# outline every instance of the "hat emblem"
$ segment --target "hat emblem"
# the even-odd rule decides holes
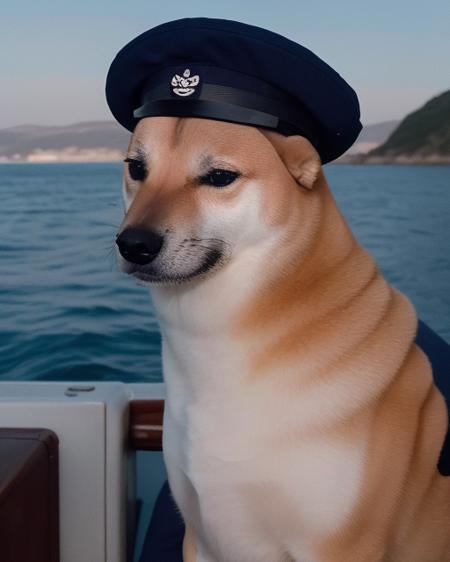
[[[199,84],[200,78],[198,75],[190,76],[191,72],[189,68],[188,68],[183,72],[183,76],[176,74],[172,77],[171,83],[173,92],[180,96],[188,96],[195,92],[195,87]]]

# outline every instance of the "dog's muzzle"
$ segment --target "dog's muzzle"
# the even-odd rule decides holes
[[[154,260],[160,251],[165,238],[156,232],[150,230],[139,228],[131,228],[126,229],[116,237],[116,243],[121,254],[124,259],[131,263],[142,265],[148,264]]]

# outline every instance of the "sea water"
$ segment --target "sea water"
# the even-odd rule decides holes
[[[148,290],[116,269],[114,239],[123,216],[121,193],[122,168],[120,163],[94,164],[0,164],[0,380],[92,380],[161,381],[160,336]],[[450,340],[450,166],[371,166],[327,165],[325,172],[338,204],[360,242],[374,255],[388,281],[407,295],[416,307],[419,317],[445,339]]]

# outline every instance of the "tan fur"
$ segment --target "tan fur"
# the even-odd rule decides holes
[[[385,282],[369,254],[358,245],[335,206],[322,173],[314,190],[320,199],[319,205],[308,202],[307,219],[315,236],[308,246],[299,248],[296,237],[286,249],[286,265],[280,257],[274,270],[279,273],[260,286],[237,319],[234,329],[237,340],[270,331],[279,334],[279,323],[296,317],[290,328],[248,359],[254,376],[269,376],[275,362],[303,362],[313,355],[320,357],[317,370],[310,372],[308,379],[297,381],[298,391],[333,377],[337,366],[344,363],[364,366],[370,359],[383,367],[383,358],[390,356],[394,366],[388,373],[381,394],[372,396],[368,404],[348,420],[352,423],[342,425],[341,434],[332,427],[334,438],[346,438],[346,432],[352,433],[359,417],[369,415],[373,419],[361,497],[347,525],[320,545],[321,562],[375,561],[384,562],[448,562],[450,558],[450,479],[440,476],[436,468],[447,425],[446,406],[440,393],[433,383],[430,364],[421,350],[413,342],[417,321],[406,298]],[[355,369],[354,385],[360,385],[365,375]],[[305,219],[305,203],[301,217],[295,218],[298,224]],[[288,376],[282,384],[295,388]],[[389,544],[389,553],[382,556],[384,544]]]
[[[186,526],[183,542],[182,553],[183,551],[183,562],[196,562],[197,558],[197,550],[195,544],[195,535],[193,529],[188,523]]]
[[[173,425],[193,420],[187,452],[201,465],[222,460],[216,470],[223,470],[223,486],[227,485],[226,470],[235,463],[242,463],[242,475],[249,465],[241,450],[257,452],[261,437],[265,443],[256,472],[263,461],[285,467],[294,452],[324,442],[365,451],[355,501],[345,505],[348,513],[333,531],[317,532],[308,548],[314,562],[450,562],[450,479],[439,475],[436,465],[447,427],[447,413],[443,398],[433,383],[430,362],[414,342],[418,321],[411,301],[384,280],[371,255],[359,245],[337,207],[313,147],[303,137],[289,137],[244,126],[201,119],[156,118],[140,121],[128,151],[146,150],[150,168],[149,178],[134,194],[122,227],[141,225],[162,230],[175,226],[197,229],[205,205],[219,215],[235,205],[248,189],[256,192],[267,231],[282,234],[275,252],[253,267],[251,282],[235,268],[233,258],[205,280],[195,280],[184,288],[154,290],[163,328],[173,323],[176,335],[169,343],[173,347],[186,331],[189,364],[194,365],[178,381],[186,395],[201,363],[195,359],[212,340],[211,318],[230,339],[230,355],[243,356],[239,372],[227,373],[239,382],[239,394],[234,396],[229,410],[219,409],[223,419],[194,417],[194,404],[184,404],[180,385],[170,405],[174,413]],[[276,483],[265,482],[264,498],[259,494],[257,476],[254,485],[242,485],[241,501],[259,519],[273,511],[280,528],[292,528],[294,537],[308,527],[308,513],[303,521]],[[243,175],[234,187],[222,190],[201,188],[195,184],[195,171],[205,153],[237,166]],[[210,484],[201,471],[178,478],[175,458],[180,446],[172,440],[166,457],[175,459],[168,471],[185,514],[193,516],[201,511],[200,485]],[[262,436],[250,433],[250,442],[245,441],[247,427],[230,429],[241,408],[249,407],[243,418],[251,428],[254,413],[266,429],[264,415],[273,416],[270,432]],[[184,562],[205,562],[198,553],[193,521],[186,520],[186,535],[183,547]],[[253,562],[311,562],[284,545],[278,560],[257,559]],[[295,404],[322,404],[313,415],[288,410]],[[272,412],[253,412],[252,406],[263,404],[266,390]],[[184,303],[187,294],[194,311],[204,306],[198,319]],[[195,407],[201,404],[200,389],[192,385]],[[210,444],[209,426],[223,432]],[[177,302],[175,321],[171,318],[170,302]],[[242,251],[253,257],[252,245]],[[289,425],[290,416],[303,422]],[[336,474],[336,488],[344,475]],[[174,392],[168,383],[168,401]],[[221,276],[228,275],[226,284],[221,284]],[[277,427],[290,428],[277,433]],[[231,397],[222,395],[223,403]]]
[[[262,130],[263,134],[272,142],[282,160],[291,174],[300,185],[308,189],[312,189],[320,170],[321,162],[319,155],[306,138],[298,135],[294,135],[286,138],[272,131]]]
[[[223,134],[225,124],[221,122],[188,118],[175,120],[167,117],[158,117],[140,121],[130,142],[128,153],[129,157],[135,155],[140,147],[139,138],[153,137],[158,139],[158,143],[150,148],[147,155],[150,163],[150,174],[135,196],[124,220],[121,226],[121,231],[129,225],[150,225],[155,229],[171,224],[187,223],[194,224],[198,217],[199,198],[216,197],[216,194],[195,189],[188,164],[192,161],[190,148],[207,132],[208,137],[207,147],[211,153],[225,154],[239,162],[245,180],[260,179],[270,176],[274,179],[265,192],[267,221],[272,225],[282,224],[289,206],[285,204],[284,213],[278,202],[276,214],[272,215],[270,210],[279,190],[279,178],[285,174],[286,180],[290,175],[279,160],[275,170],[271,170],[270,166],[273,162],[273,151],[269,143],[264,143],[256,155],[253,149],[256,140],[261,138],[261,133],[256,129],[239,126],[235,126],[233,138]],[[220,204],[225,205],[235,199],[241,190],[223,190],[220,194]],[[125,181],[126,190],[131,191],[130,182]]]

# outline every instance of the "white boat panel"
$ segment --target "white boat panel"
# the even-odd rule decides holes
[[[53,430],[59,438],[60,478],[60,526],[61,562],[126,562],[126,531],[127,495],[134,490],[133,475],[129,478],[128,468],[135,455],[127,452],[128,412],[129,391],[123,383],[91,383],[96,389],[90,392],[78,392],[71,396],[65,394],[66,388],[77,384],[45,382],[1,382],[0,387],[0,427],[41,427]]]

